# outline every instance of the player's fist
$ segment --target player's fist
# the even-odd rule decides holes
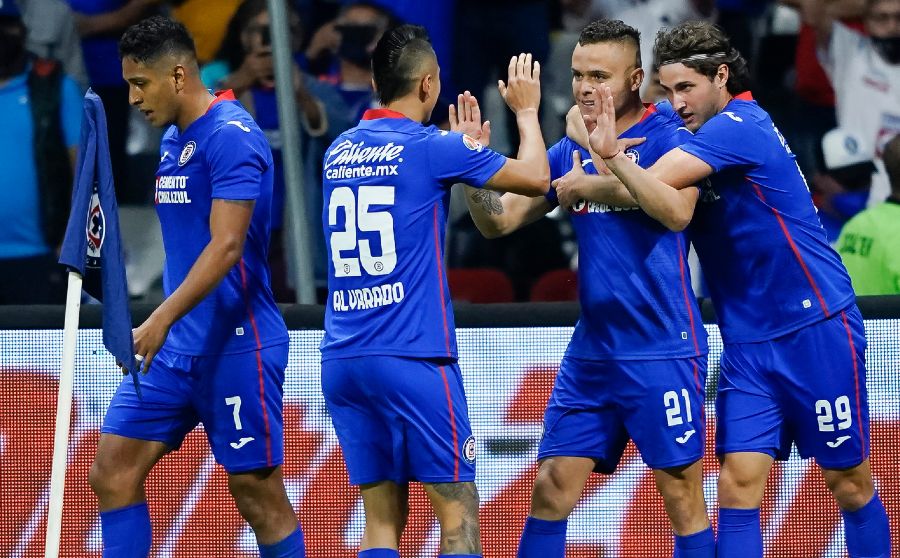
[[[498,80],[498,86],[499,92],[511,110],[516,113],[527,110],[537,111],[540,104],[540,65],[538,61],[533,61],[530,52],[511,57],[508,69],[508,81]]]
[[[583,197],[584,178],[586,175],[583,168],[581,153],[579,150],[574,150],[572,154],[573,162],[572,168],[566,174],[554,181],[551,185],[556,191],[558,201],[561,206],[565,208],[570,208],[577,204]]]

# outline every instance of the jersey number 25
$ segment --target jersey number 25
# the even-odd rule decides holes
[[[393,206],[395,198],[393,186],[359,186],[358,197],[350,187],[339,187],[334,189],[329,200],[328,217],[329,226],[337,226],[338,208],[343,208],[345,215],[344,229],[332,231],[330,238],[331,257],[334,265],[335,277],[352,277],[361,275],[361,269],[370,275],[378,276],[390,274],[396,266],[397,259],[393,220],[391,214],[386,210],[370,210],[371,206]],[[358,232],[377,232],[381,240],[380,256],[373,255],[369,239],[358,239]],[[355,251],[358,247],[359,257],[345,256],[345,252]]]

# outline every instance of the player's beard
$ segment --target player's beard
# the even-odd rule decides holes
[[[893,37],[871,37],[872,42],[875,49],[885,61],[892,65],[900,64],[900,36]]]

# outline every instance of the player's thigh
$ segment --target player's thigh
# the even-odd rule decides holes
[[[401,458],[407,463],[409,478],[427,483],[449,483],[474,481],[476,453],[475,441],[469,420],[467,404],[460,369],[456,363],[444,360],[414,359],[384,357],[394,372],[383,381],[381,395],[402,427],[403,453]]]
[[[403,425],[393,420],[385,402],[372,390],[382,382],[381,378],[392,373],[390,362],[384,362],[381,357],[357,357],[323,360],[322,365],[321,380],[324,399],[341,448],[348,471],[351,484],[362,485],[384,481],[393,481],[399,484],[405,483],[405,468],[403,463],[394,463],[398,458],[402,459],[402,443]]]
[[[423,486],[438,520],[442,527],[454,529],[462,522],[470,526],[478,525],[479,504],[479,495],[474,481],[464,482],[424,483]]]
[[[538,452],[538,460],[545,460],[552,457],[579,457],[595,460],[595,471],[608,474],[615,470],[629,438],[624,425],[616,411],[609,375],[612,364],[607,361],[590,361],[565,357],[561,363],[544,415],[543,430]]]
[[[777,343],[778,370],[781,381],[781,395],[787,419],[794,434],[795,442],[802,457],[814,457],[820,466],[831,469],[842,469],[856,466],[867,458],[869,450],[869,424],[864,351],[866,347],[862,318],[854,305],[829,319],[807,327]]]
[[[786,459],[790,452],[791,440],[784,419],[784,411],[778,398],[772,370],[772,348],[770,342],[763,343],[725,344],[720,363],[720,373],[716,398],[716,453],[720,455],[739,452],[762,453],[774,458]]]
[[[94,491],[100,498],[101,509],[117,508],[116,496],[124,494],[127,501],[123,504],[132,503],[130,495],[139,490],[150,471],[159,459],[169,451],[169,447],[164,443],[123,437],[113,434],[105,433],[100,436],[94,460],[89,475],[89,481]]]
[[[201,379],[201,386],[194,394],[194,402],[205,428],[211,448],[218,462],[231,474],[278,466],[283,462],[283,428],[282,407],[284,373],[287,362],[288,344],[282,344],[244,353],[198,357],[193,360],[194,369]]]
[[[149,373],[140,377],[141,393],[139,398],[132,376],[124,376],[109,404],[101,429],[102,433],[131,439],[162,443],[172,450],[179,448],[186,434],[194,428],[200,420],[192,402],[192,392],[196,389],[195,378],[190,372],[191,357],[170,352],[164,349],[154,359],[153,366]]]
[[[647,465],[655,470],[681,467],[696,462],[702,457],[705,445],[705,413],[704,409],[706,370],[706,357],[694,357],[679,359],[635,361],[621,361],[617,363],[619,380],[615,384],[616,403],[629,435],[634,441]]]

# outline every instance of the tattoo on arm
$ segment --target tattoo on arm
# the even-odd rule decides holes
[[[498,193],[493,191],[480,189],[473,192],[471,195],[473,202],[480,204],[483,210],[490,215],[499,215],[503,213],[504,209]]]
[[[452,482],[450,483],[434,483],[430,485],[439,496],[444,500],[445,504],[457,509],[462,508],[461,521],[452,525],[442,525],[440,551],[445,554],[451,553],[478,554],[482,552],[478,515],[479,509],[479,497],[474,482]]]

